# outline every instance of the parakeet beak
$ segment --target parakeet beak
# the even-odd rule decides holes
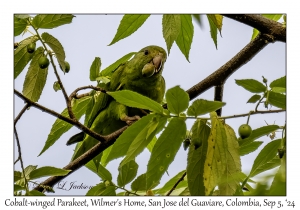
[[[155,73],[157,73],[162,69],[163,63],[163,55],[164,54],[160,53],[154,57],[152,61],[154,66],[155,66]]]

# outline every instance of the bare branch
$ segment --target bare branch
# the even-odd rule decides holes
[[[103,136],[91,130],[85,126],[75,119],[71,119],[60,114],[41,105],[37,103],[32,101],[26,97],[16,90],[14,90],[14,93],[23,100],[27,102],[29,105],[37,108],[44,112],[45,112],[62,120],[71,124],[75,126],[79,129],[83,131],[87,134],[100,141],[101,142],[105,142],[107,138],[107,136]]]
[[[21,152],[21,148],[17,132],[15,125],[14,126],[14,131],[17,144],[18,150],[18,157],[14,164],[19,160],[21,165],[22,172],[24,177],[26,190],[27,192],[28,186],[27,178],[25,176],[25,169],[23,163],[22,155]]]
[[[170,195],[176,188],[179,183],[184,180],[185,175],[186,177],[186,172],[184,172],[180,179],[176,182],[172,188],[166,195],[166,196],[170,196]]]
[[[254,56],[268,44],[269,37],[267,35],[263,34],[259,34],[257,37],[248,44],[238,53],[231,59],[221,67],[203,80],[186,91],[189,95],[190,99],[191,100],[195,98],[210,88],[221,84],[225,82],[228,77],[242,66],[252,59]]]
[[[250,26],[255,28],[262,33],[267,34],[273,37],[273,41],[279,41],[286,42],[286,27],[285,27],[280,23],[274,21],[264,17],[262,15],[238,14],[233,14],[235,15],[229,14],[223,14],[223,16],[227,17],[232,19]]]
[[[16,124],[21,117],[24,113],[28,107],[29,107],[31,106],[27,103],[20,112],[18,116],[16,117],[14,121],[14,125],[16,125]]]

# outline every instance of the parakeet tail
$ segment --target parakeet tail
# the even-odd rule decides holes
[[[85,134],[84,132],[81,132],[73,136],[67,141],[66,145],[68,145],[68,146],[75,143],[82,141],[83,141]]]

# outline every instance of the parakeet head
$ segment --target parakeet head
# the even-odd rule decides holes
[[[167,57],[166,51],[162,48],[161,47],[152,45],[153,46],[148,46],[140,50],[135,56],[132,60],[132,61],[137,68],[135,69],[140,69],[143,77],[150,77],[154,75],[155,74],[161,74]]]

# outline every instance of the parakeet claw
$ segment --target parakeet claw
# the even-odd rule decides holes
[[[130,117],[128,116],[121,120],[125,121],[128,125],[134,124],[133,123],[141,118],[139,117],[141,116],[136,115],[132,117]]]

